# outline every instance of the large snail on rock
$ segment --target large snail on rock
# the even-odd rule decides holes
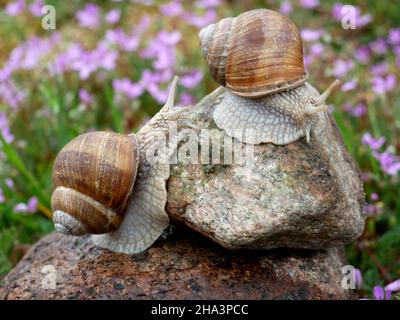
[[[213,115],[214,120],[219,128],[225,130],[227,134],[242,142],[255,144],[271,142],[280,145],[287,144],[305,136],[310,140],[310,133],[318,120],[318,112],[327,110],[325,100],[339,83],[338,79],[320,96],[316,95],[314,88],[308,83],[303,61],[303,47],[300,34],[295,24],[282,14],[266,9],[259,9],[246,12],[234,18],[226,18],[201,30],[199,35],[203,54],[213,77],[219,84],[226,87],[226,91],[222,100],[217,106]]]
[[[178,78],[176,76],[170,88],[169,96],[165,105],[137,134],[124,135],[111,132],[90,132],[79,136],[66,145],[57,156],[53,170],[53,183],[55,188],[52,197],[53,220],[56,230],[67,234],[76,235],[92,234],[92,239],[96,245],[118,252],[130,254],[138,253],[150,247],[153,243],[169,225],[169,218],[165,211],[167,199],[166,182],[170,174],[169,158],[173,153],[178,141],[184,136],[183,131],[175,135],[168,136],[170,148],[164,148],[160,142],[165,142],[160,135],[168,135],[170,123],[176,122],[178,128],[197,128],[184,116],[188,108],[174,108],[174,96]],[[157,152],[157,157],[149,159],[148,154]]]

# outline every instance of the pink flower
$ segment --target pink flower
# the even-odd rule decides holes
[[[17,16],[23,12],[25,8],[25,0],[16,0],[16,1],[8,3],[5,9],[6,14],[10,16]]]
[[[363,16],[361,15],[361,11],[358,7],[349,5],[345,5],[341,3],[336,3],[332,8],[332,16],[338,21],[342,21],[343,17],[345,17],[345,15],[349,13],[349,10],[346,10],[347,8],[352,10],[355,14],[355,19],[356,27],[362,27],[366,25],[372,21],[372,16],[368,14]]]
[[[197,69],[193,69],[193,70],[186,74],[181,77],[181,81],[180,81],[183,86],[187,88],[192,88],[198,85],[198,84],[203,78],[203,73],[202,71]]]
[[[371,55],[371,51],[369,47],[367,46],[364,46],[357,48],[354,55],[357,60],[358,61],[364,64],[366,64],[370,61]]]
[[[113,9],[109,11],[108,11],[105,17],[105,21],[109,24],[113,24],[117,23],[120,19],[121,13],[120,9]]]
[[[38,199],[35,197],[31,197],[28,201],[28,203],[27,204],[23,203],[20,203],[15,206],[13,210],[17,213],[28,213],[32,214],[36,212],[38,208],[38,203],[39,205]]]
[[[7,143],[11,143],[14,139],[14,136],[11,134],[8,122],[8,119],[5,113],[4,112],[0,112],[0,133],[4,139]]]
[[[181,94],[180,99],[178,103],[178,106],[183,106],[194,105],[196,101],[195,97],[191,95],[188,93],[185,92]]]
[[[281,4],[279,11],[283,14],[285,15],[289,15],[293,10],[293,7],[290,1],[283,1]]]
[[[386,78],[384,77],[377,76],[373,78],[372,83],[372,89],[375,93],[380,94],[385,94],[385,93],[394,89],[396,85],[397,81],[395,74],[389,74]]]
[[[384,300],[385,294],[383,288],[380,286],[375,286],[373,290],[373,294],[376,300]]]
[[[393,45],[400,44],[400,28],[393,28],[389,30],[388,38],[388,42]]]
[[[318,42],[313,44],[312,44],[310,48],[310,52],[313,57],[319,57],[324,53],[325,49],[324,45],[322,43]]]
[[[182,16],[183,20],[187,22],[187,23],[196,27],[200,29],[203,28],[208,25],[215,22],[217,19],[217,14],[215,10],[213,9],[209,9],[201,16],[196,15],[188,12],[185,12]]]
[[[29,5],[29,10],[33,16],[40,17],[42,14],[42,9],[44,5],[44,0],[36,0]]]
[[[371,49],[376,53],[382,55],[386,53],[388,49],[388,46],[385,39],[383,38],[378,38],[378,39],[374,41],[369,44]]]
[[[386,150],[386,151],[382,153],[376,152],[378,151],[373,151],[373,156],[379,161],[382,171],[389,175],[394,176],[400,171],[400,159],[392,153]]]
[[[344,92],[350,91],[356,88],[358,83],[357,80],[353,80],[355,79],[351,80],[345,83],[341,86],[341,90]]]
[[[319,39],[323,36],[324,32],[323,30],[309,29],[305,29],[301,30],[301,35],[304,41],[310,41],[310,42],[319,40]]]
[[[365,104],[361,102],[354,106],[353,106],[349,103],[344,104],[343,106],[344,110],[345,110],[351,115],[358,118],[359,117],[361,117],[367,113],[367,108]]]
[[[300,5],[304,8],[309,9],[313,9],[319,6],[319,0],[300,0]]]
[[[400,279],[397,280],[393,282],[392,282],[385,287],[385,290],[388,291],[392,292],[396,292],[400,291]]]
[[[363,281],[362,276],[362,274],[360,270],[361,269],[355,268],[355,274],[354,272],[355,277],[355,281],[356,285],[357,288],[361,288],[362,286]]]
[[[372,201],[375,201],[379,200],[379,195],[377,193],[373,192],[370,197]]]
[[[352,60],[345,60],[339,59],[335,61],[332,73],[335,77],[340,78],[346,75],[350,70],[354,68],[354,64]]]
[[[113,82],[113,87],[116,92],[122,93],[131,99],[134,99],[142,95],[142,94],[144,90],[143,85],[139,83],[133,83],[127,78],[123,78],[125,79],[115,79]]]
[[[181,3],[175,0],[174,0],[166,4],[160,6],[160,10],[163,15],[173,17],[181,15],[184,11],[182,6]]]
[[[220,0],[197,0],[195,4],[196,4],[197,7],[205,9],[217,7],[220,5],[222,1]]]
[[[5,180],[5,182],[7,187],[11,190],[15,189],[14,188],[14,183],[12,179],[8,178]]]
[[[101,11],[100,7],[93,3],[88,3],[83,9],[78,11],[75,16],[80,26],[95,29],[99,27],[100,25],[100,19],[101,19],[100,15]]]
[[[0,189],[0,204],[5,202],[5,197],[2,189]]]
[[[94,99],[93,98],[88,91],[82,88],[82,89],[79,90],[79,97],[81,102],[86,105],[90,105],[94,103]]]
[[[370,67],[370,72],[375,76],[379,76],[386,73],[388,70],[389,66],[387,62],[383,62],[381,63],[375,64]]]
[[[377,139],[372,136],[369,132],[366,132],[362,137],[361,142],[366,145],[368,145],[372,150],[376,150],[382,147],[383,145],[386,141],[385,137],[383,137],[383,136]]]

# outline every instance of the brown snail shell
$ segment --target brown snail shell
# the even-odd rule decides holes
[[[253,98],[259,97],[293,88],[298,86],[306,81],[307,77],[304,66],[303,57],[303,46],[299,30],[292,21],[280,13],[265,9],[256,9],[242,14],[234,18],[226,18],[201,30],[199,35],[203,54],[207,62],[211,74],[216,81],[229,89],[232,93],[242,97]]]
[[[139,160],[139,148],[137,139],[135,135],[126,135],[110,132],[91,132],[81,135],[70,142],[61,150],[56,159],[53,170],[53,183],[55,187],[51,201],[54,214],[53,219],[56,230],[69,234],[80,235],[87,233],[94,234],[103,234],[117,229],[123,218],[122,213],[135,181]]]

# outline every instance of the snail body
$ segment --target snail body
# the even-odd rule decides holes
[[[235,18],[226,18],[201,30],[199,34],[203,54],[214,80],[226,88],[225,95],[220,104],[216,106],[213,117],[215,122],[219,128],[225,130],[227,134],[242,142],[255,144],[271,142],[280,145],[286,144],[296,140],[305,135],[309,142],[311,130],[318,120],[317,112],[328,110],[324,101],[340,82],[336,81],[320,96],[315,96],[308,83],[303,60],[303,46],[299,31],[293,22],[279,13],[265,9],[257,9],[242,14]]]
[[[93,242],[98,246],[122,253],[133,254],[139,253],[151,246],[154,242],[169,225],[169,218],[165,211],[167,199],[166,181],[171,173],[168,160],[175,148],[164,148],[160,143],[167,132],[171,123],[176,121],[178,128],[188,127],[195,128],[184,114],[188,108],[174,108],[174,97],[178,78],[174,77],[166,105],[136,134],[123,135],[111,132],[91,132],[79,136],[66,145],[57,156],[53,169],[53,181],[55,188],[52,195],[53,222],[57,231],[76,236],[90,234]],[[177,145],[179,140],[184,136],[182,131],[179,135],[169,136],[169,145]],[[157,153],[157,158],[148,158],[150,152]]]

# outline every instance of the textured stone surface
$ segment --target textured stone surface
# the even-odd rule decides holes
[[[79,238],[53,233],[39,241],[27,254],[11,273],[3,279],[0,288],[0,299],[347,299],[352,298],[350,290],[341,290],[341,265],[346,264],[343,258],[343,250],[339,248],[331,248],[326,251],[272,251],[268,252],[246,251],[228,251],[213,243],[205,238],[186,231],[190,235],[175,231],[162,240],[157,241],[154,246],[142,254],[133,257],[123,254],[118,254],[94,246],[87,237]],[[46,265],[53,265],[56,271],[56,289],[43,289],[42,285],[50,274],[41,272]]]
[[[333,119],[326,113],[320,112],[318,126],[312,131],[310,144],[303,138],[284,146],[278,146],[271,144],[262,144],[254,146],[254,160],[252,164],[234,162],[230,165],[179,164],[173,167],[168,184],[168,196],[167,211],[172,219],[179,220],[225,247],[233,249],[243,248],[264,249],[284,247],[317,249],[345,244],[355,240],[363,231],[365,219],[362,209],[364,202],[364,194],[357,166],[347,152]],[[192,121],[201,129],[215,129],[209,132],[211,142],[223,136],[224,132],[218,129],[212,119],[212,114],[223,90],[219,89],[194,107],[190,114]],[[180,146],[179,152],[193,144],[198,148],[196,139],[189,140]],[[237,146],[244,146],[236,140]]]

